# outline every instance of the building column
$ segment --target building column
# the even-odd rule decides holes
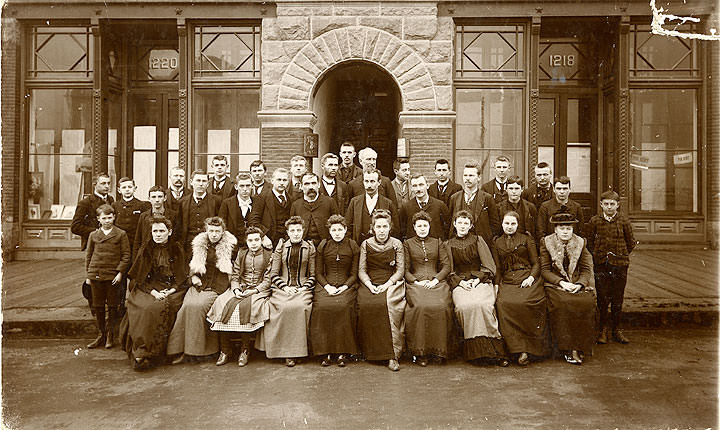
[[[707,189],[706,193],[707,197],[706,227],[707,231],[707,239],[713,249],[718,249],[720,242],[720,43],[713,41],[708,42],[702,42],[707,48],[707,71],[706,75],[707,95],[706,132],[707,140],[706,144],[707,150]],[[717,10],[708,19],[705,33],[710,35],[709,28],[720,28],[720,14]]]
[[[99,20],[95,18],[91,19],[91,28],[93,40],[93,114],[92,175],[94,177],[101,173],[107,173],[108,167],[108,146],[107,142],[108,134],[107,128],[108,120],[108,104],[105,99],[107,88],[107,72],[103,67],[104,49]]]
[[[538,161],[538,145],[537,141],[538,131],[538,117],[539,91],[539,43],[541,24],[541,18],[533,15],[532,20],[530,44],[530,65],[529,69],[530,73],[529,82],[530,89],[529,112],[529,138],[527,178],[534,178],[534,168]],[[529,179],[527,185],[531,184]]]
[[[2,231],[2,256],[5,261],[12,260],[15,247],[19,239],[19,224],[22,217],[21,213],[20,182],[26,179],[26,174],[21,174],[20,157],[24,144],[20,139],[21,115],[19,91],[17,75],[20,63],[20,42],[22,37],[21,26],[17,19],[3,16],[1,29],[2,35],[2,66],[1,102],[2,116],[2,185],[1,189],[2,197],[2,219],[1,223]]]
[[[257,116],[261,124],[261,158],[265,163],[268,173],[280,167],[289,168],[292,155],[303,154],[304,146],[304,139],[306,135],[312,133],[313,127],[317,119],[314,113],[310,111],[260,111]]]
[[[188,107],[188,61],[187,57],[188,53],[187,44],[187,28],[185,18],[179,18],[177,21],[178,43],[178,71],[179,69],[178,78],[178,110],[179,108],[178,117],[178,145],[179,149],[178,154],[178,163],[181,168],[187,169],[188,163]]]
[[[428,178],[428,182],[432,180],[436,159],[446,159],[453,163],[453,127],[456,117],[455,111],[425,111],[421,112],[409,111],[404,111],[399,113],[399,121],[402,128],[401,137],[405,138],[409,154],[410,163],[414,172],[425,174]]]
[[[629,213],[629,156],[630,134],[630,122],[629,71],[629,39],[630,19],[628,15],[621,18],[618,42],[617,73],[617,107],[618,115],[616,123],[618,128],[618,139],[616,144],[618,181],[617,191],[620,197],[620,203],[621,211]]]

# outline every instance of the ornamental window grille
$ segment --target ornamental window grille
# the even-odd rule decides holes
[[[30,79],[79,80],[87,80],[92,79],[93,69],[93,37],[89,26],[69,26],[65,27],[45,26],[38,25],[30,27],[30,36],[32,49],[29,53],[29,58],[26,76]]]
[[[234,25],[232,26],[194,26],[194,61],[193,78],[259,79],[261,62],[260,55],[260,25]]]
[[[503,78],[525,78],[525,70],[524,41],[525,40],[524,25],[518,24],[516,25],[494,25],[490,26],[462,25],[456,26],[456,77],[472,79]]]

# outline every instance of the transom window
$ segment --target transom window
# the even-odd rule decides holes
[[[679,76],[694,77],[699,76],[699,70],[696,40],[652,34],[649,25],[632,24],[630,34],[630,77],[662,77]],[[674,29],[689,32],[693,31],[693,26],[685,25]]]
[[[523,78],[525,73],[524,66],[524,25],[516,25],[482,26],[465,25],[458,25],[456,29],[456,76],[462,78]]]
[[[72,27],[58,27],[32,26],[30,32],[32,47],[27,72],[29,78],[62,79],[92,78],[93,54],[93,40],[90,28],[86,26]]]
[[[195,78],[260,78],[260,25],[249,25],[247,26],[195,26],[194,58],[195,64],[193,72]]]

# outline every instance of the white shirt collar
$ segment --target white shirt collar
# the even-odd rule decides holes
[[[281,195],[287,200],[287,197],[285,192],[281,194],[279,194],[277,192],[273,187],[272,190],[273,193],[279,201]]]
[[[206,191],[202,196],[195,196],[197,195],[193,194],[193,197],[196,202],[198,202],[206,197],[207,193]]]

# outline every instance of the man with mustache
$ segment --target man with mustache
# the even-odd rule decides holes
[[[179,211],[179,201],[193,192],[185,184],[185,170],[177,166],[170,168],[169,186],[167,196],[167,204],[168,208],[174,211]]]
[[[463,176],[463,190],[455,193],[450,199],[450,212],[453,216],[461,210],[469,211],[473,216],[472,222],[475,234],[482,237],[492,250],[493,237],[502,233],[501,225],[496,205],[493,196],[481,190],[479,186],[480,176],[480,169],[478,163],[471,161],[464,165]]]
[[[326,239],[330,237],[328,228],[326,224],[328,219],[331,215],[340,213],[335,200],[319,192],[320,182],[318,176],[313,173],[305,173],[301,178],[302,183],[301,187],[304,197],[293,202],[289,216],[299,216],[304,220],[306,227],[304,230],[304,239],[310,241],[317,247],[321,240]]]

